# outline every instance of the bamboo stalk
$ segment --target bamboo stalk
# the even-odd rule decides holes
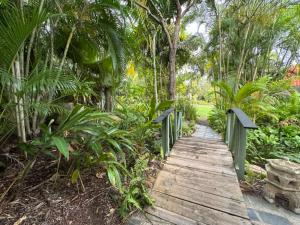
[[[24,142],[26,142],[26,136],[25,123],[24,106],[23,98],[22,97],[18,97],[20,98],[17,98],[17,104],[19,116],[19,123],[20,128],[21,140]],[[15,66],[16,84],[17,82],[16,90],[19,91],[20,89],[22,76],[21,78],[21,69],[20,67],[19,56],[17,60],[15,60]]]

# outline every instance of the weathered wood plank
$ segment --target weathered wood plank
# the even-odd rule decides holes
[[[222,153],[230,151],[226,148],[219,149],[218,147],[208,146],[193,145],[188,143],[187,144],[183,143],[176,143],[173,147],[175,150],[178,147],[184,147],[188,149],[192,149],[200,151],[205,150],[209,150],[217,152],[221,152]]]
[[[221,139],[211,139],[205,138],[207,139],[191,136],[187,137],[183,137],[179,139],[181,140],[194,141],[201,142],[212,143],[216,143],[224,145],[225,144],[223,140]]]
[[[152,194],[156,201],[155,204],[159,207],[164,208],[164,209],[189,218],[204,224],[211,225],[250,225],[248,218],[242,218],[238,216],[231,215],[227,213],[210,208],[187,201],[174,197],[170,196],[166,194],[153,191]]]
[[[175,224],[170,222],[162,219],[160,218],[147,213],[144,214],[144,213],[139,212],[134,214],[128,219],[127,224],[128,225],[177,225]]]
[[[228,175],[217,172],[202,170],[195,170],[194,168],[184,167],[183,167],[179,165],[171,164],[165,164],[163,168],[164,171],[168,171],[168,172],[181,175],[187,178],[192,179],[195,177],[201,178],[209,180],[211,179],[212,181],[218,183],[219,181],[224,183],[224,182],[228,183],[233,182],[236,184],[237,183],[237,179],[236,176]]]
[[[206,192],[200,191],[194,188],[188,188],[177,183],[173,181],[172,186],[165,178],[167,177],[159,176],[157,181],[153,189],[153,190],[170,195],[174,197],[180,198],[187,201],[221,211],[234,215],[242,217],[247,218],[247,212],[240,209],[245,207],[244,203],[239,200],[229,198],[225,198],[222,196],[213,194]]]
[[[231,183],[228,179],[224,179],[224,177],[219,178],[210,174],[204,174],[204,177],[194,175],[196,174],[192,172],[193,176],[188,176],[185,172],[185,174],[180,173],[174,174],[166,170],[161,170],[159,177],[156,182],[154,188],[160,190],[161,182],[165,188],[166,186],[173,187],[173,185],[178,185],[183,187],[187,189],[190,189],[219,196],[225,198],[233,199],[240,202],[244,201],[238,185],[236,179],[232,179]]]
[[[176,144],[172,147],[176,148],[178,146],[189,148],[198,149],[201,151],[203,149],[218,151],[223,152],[228,151],[230,150],[226,147],[221,147],[223,148],[215,146],[214,146],[207,144],[209,145],[198,144],[200,145],[196,144],[180,142],[176,142]]]
[[[202,162],[200,159],[199,161],[195,160],[187,159],[171,156],[170,156],[167,161],[166,164],[179,165],[182,167],[187,167],[192,168],[196,170],[210,171],[228,175],[236,176],[236,174],[234,170],[233,165],[231,166],[220,165],[216,162],[214,163],[206,162]]]
[[[207,154],[214,155],[219,155],[226,156],[232,158],[232,155],[230,151],[226,150],[219,151],[219,150],[212,148],[204,148],[194,147],[183,145],[177,145],[172,148],[172,151],[185,151],[189,154],[190,153],[196,153],[202,155],[209,155]]]
[[[195,143],[199,145],[203,144],[207,144],[214,145],[222,147],[227,147],[227,146],[224,142],[216,141],[209,141],[205,139],[193,138],[182,138],[178,139],[178,142],[190,143],[194,144]]]
[[[220,164],[221,165],[229,165],[229,166],[233,164],[233,161],[231,156],[227,154],[214,154],[206,152],[203,153],[205,154],[201,154],[201,152],[191,152],[183,150],[179,150],[177,149],[173,151],[172,151],[170,155],[170,156],[186,158],[187,159],[196,160],[200,161],[199,160],[206,162],[216,162]]]
[[[203,223],[199,223],[196,221],[186,217],[182,215],[177,214],[171,211],[158,207],[150,207],[145,211],[149,214],[162,219],[162,220],[172,222],[170,223],[175,224],[194,225],[204,225]]]

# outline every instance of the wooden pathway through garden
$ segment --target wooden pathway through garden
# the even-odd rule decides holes
[[[199,126],[197,132],[191,137],[184,137],[179,139],[175,144],[163,168],[159,173],[153,188],[151,194],[155,200],[154,206],[146,209],[145,213],[136,213],[128,221],[128,225],[169,225],[173,224],[182,225],[213,225],[224,225],[251,224],[248,217],[246,207],[239,185],[236,173],[233,166],[232,156],[227,146],[218,135],[213,132],[209,127],[203,126]]]

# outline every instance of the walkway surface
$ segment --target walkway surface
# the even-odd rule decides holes
[[[204,126],[198,126],[195,134],[191,137],[185,137],[178,140],[174,146],[163,168],[159,173],[151,194],[155,200],[154,206],[147,209],[145,213],[134,214],[130,219],[128,225],[151,225],[169,225],[173,224],[182,225],[227,225],[250,224],[247,211],[234,168],[231,154],[228,149],[219,136],[208,127]]]

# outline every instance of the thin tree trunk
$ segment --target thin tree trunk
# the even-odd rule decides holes
[[[219,38],[219,73],[218,80],[222,80],[222,36],[221,25],[221,21],[220,12],[218,12],[218,22]]]
[[[76,29],[76,27],[74,24],[68,37],[68,38],[65,48],[62,60],[61,61],[59,68],[59,74],[62,70],[62,68],[66,59],[67,54],[72,40],[74,34]]]
[[[174,100],[176,96],[176,50],[174,46],[172,46],[169,50],[169,98],[172,100]]]
[[[241,76],[242,70],[244,59],[246,43],[247,43],[248,36],[250,29],[250,25],[251,25],[249,21],[248,25],[244,38],[243,46],[241,54],[239,66],[238,65],[237,77],[235,87],[235,92],[237,91]]]
[[[14,65],[13,63],[12,69],[12,73],[14,78],[13,80],[12,89],[14,97],[15,111],[16,120],[17,134],[20,139],[21,139],[21,133],[20,124],[19,109],[18,105],[17,88],[17,81]]]
[[[21,139],[24,142],[26,142],[26,137],[25,124],[25,120],[23,103],[23,99],[21,98],[17,98],[17,103],[18,111],[17,109],[19,116],[19,123]],[[17,60],[15,60],[14,67],[15,65],[14,72],[15,70],[15,75],[17,86],[16,90],[18,91],[20,90],[21,82],[21,69],[20,67],[19,56]]]
[[[153,81],[154,89],[154,93],[156,107],[158,104],[158,99],[157,82],[157,76],[156,59],[156,37],[157,33],[156,30],[154,34],[153,35],[152,46],[152,50],[153,66],[154,82]]]
[[[105,111],[108,112],[112,112],[112,87],[106,87],[104,88],[105,100]]]

